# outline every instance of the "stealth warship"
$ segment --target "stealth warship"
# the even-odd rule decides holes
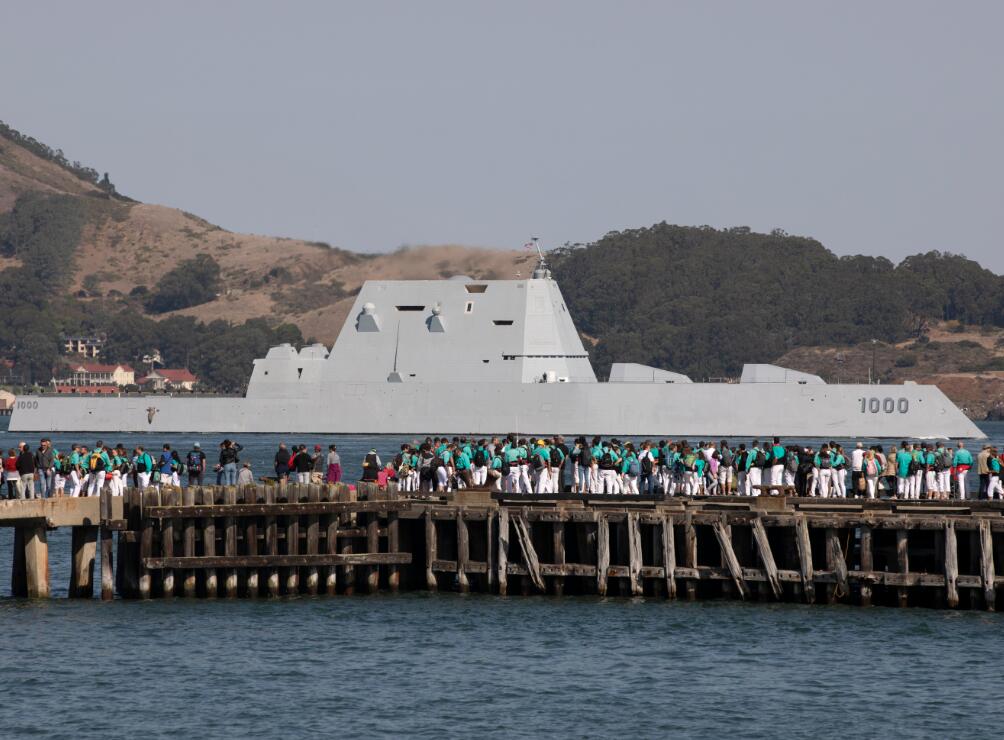
[[[19,396],[9,429],[38,432],[120,432],[317,433],[418,435],[432,433],[491,435],[506,433],[689,437],[778,435],[786,437],[865,438],[983,438],[983,433],[934,385],[827,384],[818,376],[770,365],[745,365],[739,383],[699,383],[682,374],[632,363],[614,363],[608,381],[599,383],[557,284],[542,259],[529,279],[475,280],[461,276],[443,280],[368,281],[363,285],[332,349],[317,343],[298,350],[287,343],[270,349],[264,358],[256,359],[245,397],[178,395],[60,396],[49,394]]]

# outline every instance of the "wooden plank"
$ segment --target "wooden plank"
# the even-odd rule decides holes
[[[778,569],[770,545],[769,538],[763,523],[762,518],[758,516],[751,521],[751,527],[759,559],[762,564],[772,593],[775,599],[781,600],[783,596],[783,591],[778,573]]]
[[[908,542],[908,530],[899,528],[896,532],[896,548],[898,568],[898,572],[904,574],[909,573]],[[907,586],[900,586],[897,591],[897,597],[898,606],[903,607],[908,606],[909,592]]]
[[[807,520],[804,515],[800,515],[795,519],[796,527],[796,542],[798,553],[802,586],[804,597],[807,603],[815,603],[815,587],[813,577],[812,554]]]
[[[306,554],[314,555],[319,553],[319,514],[308,514],[306,526]],[[305,571],[306,591],[308,595],[317,595],[319,590],[319,570],[315,567],[310,567]],[[308,503],[320,503],[320,487],[316,484],[310,484],[307,488]]]
[[[339,515],[329,514],[326,521],[326,552],[330,555],[338,554],[339,522]],[[326,592],[330,597],[337,594],[338,579],[336,567],[329,567],[326,571]],[[325,485],[322,494],[322,500],[333,500],[336,490],[330,485]]]
[[[445,560],[437,560],[433,562],[433,568],[438,572],[458,573],[458,565],[457,561]],[[465,570],[469,573],[487,573],[489,568],[488,562],[480,561],[468,561]]]
[[[469,562],[469,531],[468,526],[464,518],[464,510],[459,506],[456,515],[458,566],[458,588],[461,593],[468,593],[470,589],[467,573],[467,566]]]
[[[237,517],[275,515],[301,515],[352,512],[370,512],[383,513],[408,510],[412,505],[410,501],[375,500],[377,501],[321,502],[294,501],[274,504],[234,504],[211,506],[172,506],[154,505],[144,510],[144,514],[155,519],[192,516],[197,517],[212,515]],[[295,495],[299,495],[298,487],[286,486]]]
[[[161,552],[163,556],[169,558],[174,556],[174,534],[177,521],[171,517],[161,521]],[[163,597],[172,598],[175,592],[175,574],[173,569],[165,569],[162,574]],[[167,505],[175,504],[180,496],[180,491],[173,488],[167,488],[161,494],[161,501]]]
[[[149,489],[142,492],[143,512],[143,518],[141,530],[140,553],[139,598],[144,599],[150,599],[152,595],[152,576],[150,570],[142,564],[146,559],[153,556],[153,531],[154,523],[152,519],[146,516],[146,507],[159,504],[159,492],[154,489]]]
[[[68,591],[69,598],[81,598],[92,599],[94,594],[94,566],[97,554],[97,543],[99,530],[98,526],[74,526],[71,532],[71,547],[72,551],[70,584]]]
[[[533,584],[542,593],[546,588],[540,569],[540,564],[533,544],[529,526],[523,513],[512,517],[514,527],[528,573]]]
[[[944,527],[944,549],[945,593],[946,605],[950,608],[957,608],[959,604],[958,579],[959,575],[958,568],[958,550],[957,539],[954,524],[951,520],[946,520]]]
[[[744,579],[742,570],[732,544],[730,533],[723,517],[714,522],[712,526],[720,547],[723,561],[729,572],[741,598],[745,599],[748,594],[748,590]]]
[[[378,553],[380,548],[379,545],[379,522],[377,513],[373,512],[368,514],[369,519],[367,525],[367,552],[372,553]],[[378,565],[374,564],[368,567],[367,572],[367,587],[369,593],[377,593],[379,586],[379,576],[380,574]]]
[[[980,572],[983,583],[984,604],[987,611],[995,611],[996,594],[995,587],[995,570],[992,535],[989,520],[982,517],[979,521],[980,555]]]
[[[279,554],[278,545],[278,524],[276,516],[265,516],[265,547],[267,555],[271,558],[277,558]],[[280,581],[279,572],[276,566],[270,564],[266,580],[267,591],[270,596],[278,596],[280,592]],[[266,486],[264,490],[266,505],[273,505],[276,499],[277,489],[273,486]]]
[[[343,565],[340,574],[340,579],[343,584],[343,594],[348,595],[353,595],[355,588],[356,573],[353,565]],[[356,500],[358,494],[348,488],[347,484],[337,484],[336,489],[336,497],[339,502],[359,504]],[[354,527],[357,523],[357,515],[354,510],[346,510],[340,514],[340,529],[348,529]],[[344,555],[352,554],[355,549],[352,540],[347,537],[340,537],[340,552]]]
[[[630,587],[632,596],[643,596],[643,586],[641,578],[642,560],[643,555],[640,529],[639,516],[637,512],[629,512],[627,522],[629,575]]]
[[[244,555],[254,556],[258,555],[258,518],[249,518],[245,520],[244,535]],[[257,569],[249,569],[246,573],[246,593],[249,598],[258,598],[260,591],[259,573]],[[264,501],[264,490],[257,486],[244,486],[240,493],[243,501],[247,503],[256,503],[260,500]]]
[[[203,557],[215,557],[217,548],[216,541],[216,530],[214,518],[210,515],[201,518],[202,528]],[[213,486],[201,487],[196,496],[197,502],[203,504],[200,508],[211,514],[215,508],[214,504],[215,498]],[[211,568],[206,570],[204,579],[205,589],[206,598],[216,598],[218,594],[218,583],[216,570]]]
[[[285,555],[294,557],[300,554],[299,547],[300,522],[299,517],[302,512],[296,508],[298,504],[299,486],[287,484],[280,492],[280,501],[284,498],[290,503],[284,505],[286,515],[285,522]],[[299,591],[299,569],[295,566],[287,568],[283,579],[286,595],[296,595]]]
[[[427,510],[425,516],[426,565],[426,585],[428,590],[435,591],[438,589],[438,582],[432,564],[437,558],[438,548],[436,524],[433,518],[431,510]]]
[[[114,596],[115,580],[113,556],[113,538],[112,531],[106,524],[112,517],[112,505],[110,492],[106,490],[101,493],[101,520],[103,524],[100,529],[101,575],[101,601],[113,600]]]
[[[836,575],[836,584],[830,595],[830,602],[834,603],[848,596],[850,592],[848,581],[848,567],[839,539],[838,530],[834,528],[825,529],[826,545],[827,567]]]
[[[555,565],[564,565],[566,561],[565,542],[565,525],[563,521],[552,522],[552,538],[553,560]],[[552,577],[552,587],[554,595],[559,596],[563,595],[564,589],[564,575]]]
[[[224,520],[224,555],[233,559],[237,554],[237,519],[232,516],[226,516]],[[227,598],[236,598],[238,594],[238,573],[236,569],[229,569],[224,576],[224,592]],[[235,486],[228,486],[223,489],[224,506],[232,506],[236,504],[237,492]]]
[[[396,511],[390,511],[387,516],[388,520],[386,529],[387,543],[387,548],[390,553],[396,553],[400,551],[400,532],[399,513]],[[399,591],[400,585],[400,568],[396,565],[389,565],[388,570],[387,580],[389,591],[394,592]],[[394,495],[396,499],[400,495],[395,491]]]
[[[609,524],[606,514],[600,513],[597,520],[597,591],[600,596],[606,596],[608,585],[608,573],[610,561],[610,547]]]
[[[676,577],[676,565],[674,520],[672,514],[664,514],[662,520],[662,546],[664,574],[667,598],[672,599],[677,598]]]
[[[196,520],[192,518],[182,519],[182,552],[185,557],[194,557],[196,553]],[[197,595],[197,578],[195,570],[185,572],[182,584],[182,592],[185,597],[191,598]],[[195,487],[190,486],[183,489],[182,494],[182,505],[194,505],[196,491]]]
[[[873,542],[872,527],[867,525],[860,526],[860,539],[859,543],[860,551],[860,565],[861,571],[871,572],[874,568],[873,553]],[[871,606],[872,600],[872,589],[870,585],[866,583],[861,583],[859,590],[861,606]]]
[[[684,542],[685,566],[692,569],[698,568],[697,559],[697,534],[692,512],[688,509],[685,514],[684,521]],[[684,587],[687,601],[693,601],[696,599],[696,582],[692,580],[687,580]]]
[[[186,557],[162,558],[155,557],[144,559],[144,566],[150,569],[175,568],[231,568],[276,566],[281,567],[300,567],[338,565],[350,563],[356,565],[387,564],[391,563],[408,564],[412,561],[410,553],[357,553],[348,555],[338,554],[334,555],[322,554],[311,555],[303,554],[270,556],[266,555],[229,557],[225,556],[185,558]]]
[[[499,594],[503,596],[507,595],[508,576],[508,557],[510,530],[509,521],[509,513],[508,508],[500,505],[498,517],[498,540],[497,573],[498,590]]]

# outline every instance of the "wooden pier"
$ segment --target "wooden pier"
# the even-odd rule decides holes
[[[655,498],[634,496],[564,496],[506,495],[474,490],[445,495],[409,494],[363,485],[302,485],[130,490],[122,497],[0,502],[0,526],[15,526],[11,589],[15,596],[50,596],[47,530],[62,526],[73,527],[70,598],[94,598],[94,569],[100,561],[101,598],[225,598],[436,590],[514,595],[535,593],[694,599],[714,598],[815,603],[996,609],[998,587],[1004,585],[998,553],[1004,550],[1004,504],[998,502],[886,501],[774,497]]]

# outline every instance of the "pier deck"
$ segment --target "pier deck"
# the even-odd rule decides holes
[[[916,501],[759,497],[658,498],[639,496],[518,496],[474,490],[445,495],[405,494],[360,483],[357,487],[304,485],[129,490],[121,497],[0,502],[0,526],[15,527],[12,587],[15,596],[49,596],[47,530],[56,527],[73,527],[70,597],[94,597],[94,568],[100,551],[102,598],[137,599],[172,597],[250,597],[427,589],[500,593],[590,594],[694,599],[723,598],[769,601],[995,609],[1004,547],[1004,503],[977,501]]]

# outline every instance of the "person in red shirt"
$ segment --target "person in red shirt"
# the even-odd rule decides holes
[[[18,452],[14,449],[9,449],[7,456],[3,461],[3,479],[7,487],[7,499],[16,499],[16,492],[20,477],[17,467]]]

